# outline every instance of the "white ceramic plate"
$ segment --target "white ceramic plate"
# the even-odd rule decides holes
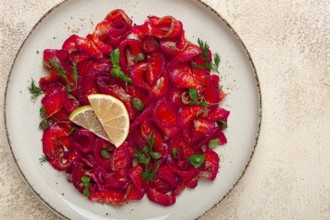
[[[205,4],[198,0],[189,1],[185,0],[128,0],[124,1],[116,0],[69,0],[57,6],[45,15],[32,31],[22,46],[13,65],[8,81],[5,102],[5,114],[7,134],[11,149],[16,162],[26,182],[44,203],[61,216],[73,219],[193,219],[201,216],[221,201],[237,182],[244,172],[254,150],[259,132],[261,112],[260,92],[257,77],[252,61],[243,44],[228,24],[213,10]],[[46,70],[42,67],[42,51],[47,48],[60,48],[64,40],[73,33],[83,36],[93,31],[96,24],[102,20],[108,12],[117,8],[124,9],[134,22],[140,24],[150,15],[164,16],[171,15],[182,21],[185,29],[187,38],[191,41],[196,42],[198,37],[209,43],[211,49],[221,55],[222,59],[221,68],[222,84],[225,91],[229,94],[222,106],[231,111],[226,132],[229,143],[217,150],[221,159],[221,167],[216,180],[212,182],[200,181],[198,187],[193,190],[186,190],[177,198],[177,202],[172,207],[163,207],[152,203],[145,198],[141,201],[133,202],[121,207],[116,207],[90,202],[73,187],[66,179],[64,174],[56,171],[48,164],[40,165],[38,160],[42,154],[41,140],[42,132],[38,129],[39,119],[40,99],[33,102],[27,89],[32,78],[37,80],[46,74]]]

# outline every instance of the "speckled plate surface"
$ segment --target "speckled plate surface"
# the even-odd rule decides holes
[[[22,46],[17,56],[8,80],[5,101],[5,115],[7,135],[13,155],[20,171],[27,183],[40,199],[59,215],[66,218],[75,219],[192,219],[200,217],[223,199],[234,186],[243,174],[252,156],[258,138],[261,115],[261,99],[257,76],[251,59],[245,47],[237,35],[224,19],[204,3],[198,0],[139,0],[120,1],[98,0],[69,0],[57,6],[47,13],[34,28]],[[212,50],[222,56],[221,73],[223,89],[228,95],[222,106],[232,111],[228,122],[229,126],[225,133],[229,143],[217,149],[221,159],[221,167],[216,180],[212,182],[201,181],[195,190],[186,190],[177,198],[177,202],[172,207],[163,207],[153,204],[145,198],[141,201],[133,202],[121,207],[114,207],[90,202],[71,185],[67,182],[65,174],[57,172],[48,164],[39,165],[39,159],[42,154],[41,140],[42,132],[38,129],[39,119],[40,100],[32,101],[27,88],[32,79],[38,79],[46,74],[46,70],[42,67],[42,51],[47,48],[60,48],[64,40],[73,33],[83,36],[93,31],[95,25],[102,20],[108,12],[117,8],[121,8],[139,24],[143,22],[149,14],[160,16],[171,15],[182,21],[185,29],[187,38],[191,41],[196,42],[198,37],[208,42]]]

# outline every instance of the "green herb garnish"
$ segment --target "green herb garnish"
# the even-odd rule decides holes
[[[191,155],[187,160],[187,162],[191,163],[197,170],[205,161],[205,159],[204,155],[200,154],[193,154],[195,155]]]
[[[43,107],[41,107],[39,111],[40,115],[42,118],[46,118],[46,109]]]
[[[209,141],[208,145],[210,148],[214,148],[218,146],[220,142],[221,141],[217,138],[215,139],[213,139]]]
[[[194,88],[190,88],[188,94],[189,92],[189,96],[192,101],[188,102],[189,105],[200,105],[204,107],[205,108],[206,108],[211,105],[210,104],[202,100],[199,100],[199,98],[198,91]]]
[[[29,87],[28,88],[29,92],[31,93],[31,97],[32,99],[36,99],[39,95],[43,94],[43,91],[37,86],[36,85],[34,80],[32,79],[31,78],[31,83]]]
[[[148,165],[150,160],[150,157],[143,152],[141,151],[136,151],[135,153],[134,151],[134,156],[135,156],[138,162],[139,163],[141,164]]]
[[[126,75],[121,69],[119,63],[120,65],[119,57],[120,59],[120,52],[118,48],[114,50],[110,53],[110,60],[112,64],[112,68],[110,72],[113,77],[121,79],[129,84],[133,83],[132,82],[131,78]]]
[[[159,160],[162,156],[162,154],[158,152],[150,152],[150,156],[154,161]]]
[[[47,129],[45,128],[49,127],[49,122],[47,118],[46,117],[46,111],[45,107],[41,107],[39,111],[40,117],[44,119],[39,123],[39,129],[42,130]]]
[[[45,155],[42,155],[39,159],[39,163],[41,164],[47,162],[47,159]]]
[[[194,67],[201,69],[207,69],[212,70],[218,73],[219,73],[219,67],[221,60],[221,59],[218,53],[216,53],[212,56],[214,57],[213,62],[210,59],[208,55],[209,51],[209,47],[208,43],[203,41],[199,38],[198,38],[197,42],[200,47],[202,50],[201,56],[207,61],[203,64],[205,65],[194,65]]]
[[[43,119],[39,124],[39,129],[41,130],[45,130],[48,126],[49,128],[49,124],[50,125],[48,120],[47,119]]]
[[[223,120],[218,120],[217,123],[219,126],[220,127],[224,129],[227,128],[227,121]]]
[[[119,61],[120,55],[120,51],[117,47],[117,49],[114,49],[110,54],[110,60],[112,64],[112,67],[115,68],[119,68],[120,66],[119,67],[120,59]]]
[[[78,127],[74,125],[73,125],[69,133],[70,136],[74,134],[79,128],[80,127]]]
[[[178,153],[178,147],[174,147],[172,150],[172,155],[174,159],[177,159]]]
[[[134,61],[137,62],[143,61],[145,59],[145,55],[143,53],[139,53],[134,57]]]
[[[100,153],[101,157],[105,159],[110,159],[110,154],[108,150],[104,149],[102,149]]]
[[[68,80],[66,71],[65,70],[60,64],[60,63],[54,60],[50,59],[49,62],[52,67],[56,69],[55,70],[57,74],[58,75],[65,81],[67,85],[66,92],[68,93],[72,92],[71,85],[70,81]]]
[[[80,187],[84,187],[83,194],[84,196],[89,197],[90,193],[90,192],[89,188],[91,184],[90,182],[91,178],[88,176],[82,176],[81,179],[81,183],[79,185]]]
[[[140,99],[135,97],[135,98],[132,99],[132,104],[133,108],[141,112],[143,111],[145,107],[144,104]]]
[[[82,183],[87,185],[88,184],[90,183],[91,178],[88,176],[82,176],[81,179]]]
[[[113,77],[121,79],[129,84],[133,83],[132,82],[131,78],[126,75],[120,68],[112,68],[111,70],[111,74]]]
[[[142,175],[143,180],[151,181],[154,177],[159,168],[159,160],[162,156],[162,154],[158,152],[153,151],[153,146],[155,142],[155,138],[154,133],[153,131],[151,135],[149,138],[146,138],[147,144],[147,146],[142,147],[140,151],[136,151],[135,150],[134,155],[139,163],[144,165],[145,167],[144,171]],[[150,164],[149,164],[152,159],[156,165],[154,169],[150,169]]]
[[[189,91],[189,96],[193,101],[197,101],[198,99],[198,91],[194,88],[190,88]]]
[[[72,77],[75,83],[75,87],[77,88],[78,82],[78,75],[77,62],[75,62],[77,61],[73,62],[73,66],[72,69],[73,67]]]
[[[147,143],[149,151],[150,152],[154,151],[153,150],[153,146],[155,142],[155,138],[154,131],[152,131],[152,133],[150,137],[151,138],[146,138]]]
[[[151,181],[154,177],[159,168],[159,166],[160,166],[158,162],[154,162],[156,163],[156,167],[152,170],[147,167],[146,168],[144,172],[142,173],[142,177],[144,180]]]
[[[87,188],[86,187],[83,191],[83,195],[87,197],[91,196],[90,195],[90,190]]]
[[[204,101],[202,101],[198,103],[205,108],[208,108],[206,107],[210,106],[210,104]]]

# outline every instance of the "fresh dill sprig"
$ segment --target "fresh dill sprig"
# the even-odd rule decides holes
[[[45,155],[42,155],[39,159],[39,163],[41,164],[47,162],[47,159]]]
[[[144,165],[145,166],[145,170],[144,171],[141,175],[143,179],[144,180],[151,181],[154,177],[158,170],[160,165],[159,160],[162,156],[162,154],[158,152],[153,151],[153,146],[155,142],[155,139],[154,132],[152,132],[151,136],[147,138],[146,137],[147,145],[148,146],[144,146],[141,150],[142,151],[136,151],[135,150],[134,155],[139,163]],[[149,164],[152,159],[156,165],[152,170],[149,165]]]
[[[29,93],[30,91],[31,97],[32,99],[36,99],[39,95],[43,94],[43,91],[37,86],[36,85],[34,80],[32,78],[30,86],[28,87]]]
[[[203,41],[199,38],[198,37],[197,42],[198,44],[202,50],[201,56],[207,61],[203,64],[205,65],[194,65],[195,68],[203,69],[207,68],[206,69],[212,70],[218,73],[219,73],[219,67],[221,60],[221,59],[218,53],[215,53],[213,56],[213,63],[212,61],[209,57],[208,54],[210,49],[208,43]]]
[[[60,64],[60,63],[54,60],[50,59],[49,62],[51,66],[55,68],[57,74],[66,82],[67,86],[66,91],[67,93],[71,93],[72,92],[71,85],[70,81],[68,80],[66,71],[65,70]]]
[[[75,62],[77,61],[73,62],[73,65],[72,69],[73,67],[72,77],[75,83],[75,87],[77,87],[78,81],[78,75],[77,62]]]

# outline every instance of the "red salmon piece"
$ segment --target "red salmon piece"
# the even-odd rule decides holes
[[[135,119],[137,114],[137,110],[134,109],[132,105],[132,99],[133,97],[125,91],[125,89],[121,86],[117,84],[110,84],[111,80],[109,80],[110,76],[99,76],[97,80],[97,87],[100,91],[101,93],[111,95],[121,100],[125,106],[127,110],[131,120]]]
[[[84,53],[82,53],[78,51],[75,51],[71,52],[68,56],[69,60],[73,63],[76,62],[78,64],[86,60],[90,59],[90,56]]]
[[[143,169],[141,165],[139,164],[131,168],[130,167],[129,173],[128,175],[133,183],[133,185],[141,191],[145,191],[146,185],[145,181],[143,181],[142,177]]]
[[[51,116],[52,119],[54,119],[59,122],[66,122],[70,119],[67,118],[69,118],[69,114],[66,112],[64,108],[61,109]]]
[[[203,78],[204,77],[209,76],[211,71],[207,68],[204,66],[207,60],[203,57],[201,56],[197,56],[193,58],[191,62],[192,70],[193,73],[198,76]],[[209,50],[209,58],[211,61],[211,57],[212,55],[210,51]]]
[[[181,64],[172,68],[169,73],[171,81],[172,81],[173,85],[179,88],[198,88],[202,86],[203,79],[198,76],[193,74],[190,68],[187,64]]]
[[[76,160],[78,156],[76,152],[72,151],[66,151],[68,147],[63,148],[65,147],[58,141],[58,139],[63,136],[68,136],[71,130],[71,128],[70,124],[66,123],[54,123],[44,130],[44,131],[42,139],[43,151],[47,159],[54,168],[61,171],[66,170],[72,163],[72,162]]]
[[[189,181],[188,180],[187,186],[188,188],[193,189],[197,187],[199,178],[195,178],[197,177],[194,178]]]
[[[148,61],[148,67],[146,77],[147,81],[149,85],[153,86],[155,85],[157,81],[163,73],[164,69],[165,60],[164,56],[160,53],[153,53],[155,54],[151,54]]]
[[[122,204],[122,200],[125,194],[125,192],[121,190],[115,189],[107,189],[107,190],[92,192],[91,193],[89,197],[90,200],[97,202],[113,205],[120,205]]]
[[[183,31],[182,23],[171,16],[165,16],[165,17],[158,19],[155,18],[157,17],[149,17],[150,24],[149,29],[150,27],[149,32],[154,36],[161,39],[162,38],[174,38],[179,37],[182,35]]]
[[[174,195],[177,196],[183,192],[187,185],[187,183],[190,178],[184,177],[178,177],[178,185],[175,189],[174,191]]]
[[[119,172],[112,172],[114,173],[109,173],[105,175],[104,180],[103,186],[106,188],[117,189],[121,190],[125,190],[128,188],[129,184],[127,176],[122,176],[124,175],[117,173]]]
[[[177,125],[177,112],[174,106],[169,102],[164,99],[163,98],[158,104],[155,109],[154,114],[154,120],[156,124],[165,135],[167,138],[171,138],[178,134],[180,130],[178,126]]]
[[[97,39],[94,39],[92,34],[89,34],[85,37],[89,40],[92,41],[101,52],[106,55],[110,54],[110,53],[113,49],[113,47],[107,43],[104,42]]]
[[[169,92],[169,99],[175,106],[179,108],[184,106],[184,103],[182,101],[182,97],[185,90],[184,89],[174,88],[176,87],[172,88]]]
[[[100,75],[105,74],[109,74],[111,68],[111,64],[109,62],[105,62],[101,60],[94,62],[90,61],[92,60],[86,60],[88,61],[84,61],[78,65],[77,64],[78,74],[78,82],[77,95],[76,95],[78,99],[81,103],[83,105],[88,105],[89,103],[87,96],[91,94],[98,93],[97,80]]]
[[[176,199],[174,195],[170,194],[162,193],[158,191],[154,188],[153,187],[149,187],[148,189],[147,187],[147,195],[150,200],[154,202],[163,206],[169,206],[175,203]]]
[[[126,199],[124,196],[123,202],[127,202],[135,200],[141,200],[145,194],[145,190],[141,190],[134,185],[131,185],[128,189],[126,193]]]
[[[81,129],[76,130],[73,135],[72,138],[72,144],[76,151],[83,153],[85,153],[89,152],[93,150],[95,145],[95,135],[90,131],[86,129],[82,128],[79,128]]]
[[[61,64],[62,64],[62,61],[66,59],[68,55],[68,52],[64,50],[49,49],[45,49],[43,53],[43,61],[44,65],[50,68],[51,67],[49,61],[51,60],[56,61]]]
[[[175,56],[168,64],[169,68],[172,68],[178,65],[179,64],[190,61],[195,57],[199,55],[202,52],[200,47],[191,43],[187,45],[183,51]]]
[[[221,131],[219,131],[217,135],[217,137],[219,140],[219,144],[222,145],[226,144],[227,143],[227,139],[223,132]]]
[[[40,88],[44,91],[46,90],[49,85],[54,84],[60,81],[60,77],[56,72],[55,70],[51,70],[50,73],[50,75],[40,78],[39,83]]]
[[[208,114],[208,116],[209,120],[214,121],[222,120],[227,121],[228,117],[230,113],[229,111],[224,109],[220,107],[216,107],[218,108],[211,109]]]
[[[207,148],[204,154],[205,160],[205,164],[203,170],[200,174],[202,177],[210,180],[214,180],[216,176],[219,169],[219,163],[220,159],[217,153],[212,150],[213,149]]]
[[[132,83],[136,86],[146,90],[150,92],[152,90],[149,84],[145,81],[147,68],[147,63],[143,62],[141,62],[131,66],[130,74],[131,80],[132,78]]]
[[[141,61],[144,60],[144,56],[142,47],[142,43],[140,40],[132,39],[126,39],[121,42],[118,47],[120,51],[120,66],[124,72],[128,72],[131,66],[136,63]]]
[[[209,103],[215,104],[220,102],[221,100],[220,94],[219,91],[219,82],[220,80],[218,75],[210,75],[204,77],[204,97],[206,102]]]
[[[126,37],[129,32],[130,29],[132,24],[132,21],[123,10],[119,9],[115,9],[117,10],[112,11],[107,15],[103,21],[97,24],[95,29],[91,37],[96,44],[99,45],[103,45],[103,43],[108,43],[104,45],[109,45],[110,43],[113,47],[114,46],[118,45],[120,41]]]
[[[151,120],[146,120],[142,122],[141,121],[140,128],[140,134],[144,140],[145,140],[151,137],[153,133],[155,141],[154,145],[156,146],[161,145],[164,141],[159,131],[155,125]]]
[[[183,159],[185,163],[186,161],[191,155],[198,154],[203,154],[203,153],[202,149],[198,148],[196,148],[193,146],[185,142],[183,142],[180,147],[181,150],[183,154]]]
[[[63,91],[62,89],[58,87],[59,88],[55,88],[52,90],[48,90],[46,94],[42,99],[41,102],[42,104],[45,109],[45,116],[48,118],[52,116],[56,113],[62,109],[63,105],[63,99],[62,97]]]
[[[170,85],[169,86],[169,81],[167,73],[166,73],[158,79],[155,85],[154,85],[152,90],[154,97],[159,99],[160,98],[164,97],[167,93],[169,89]]]
[[[170,56],[172,57],[177,55],[183,51],[186,47],[188,45],[188,41],[185,38],[183,34],[182,33],[181,37],[173,39],[164,39],[160,40],[160,48],[163,53],[168,56]]]
[[[199,105],[194,105],[196,106],[186,106],[179,109],[177,118],[179,123],[182,127],[185,127],[189,125],[195,118],[197,114],[203,107]]]
[[[170,193],[174,190],[173,189],[169,183],[167,181],[160,178],[154,178],[152,181],[151,186],[152,184],[152,186],[157,192],[165,194]]]
[[[58,157],[58,150],[60,146],[57,142],[58,138],[62,136],[68,136],[71,130],[71,128],[70,124],[66,123],[54,123],[44,130],[42,140],[44,153],[48,159],[54,159],[57,155]]]
[[[165,124],[168,125],[174,126],[177,124],[176,113],[174,106],[169,102],[166,100],[164,99],[160,101],[155,110],[155,115],[159,120],[160,122]]]
[[[84,189],[84,187],[80,186],[81,182],[81,179],[85,172],[84,168],[84,164],[80,162],[76,161],[75,160],[72,164],[72,171],[71,176],[72,180],[71,180],[74,186],[82,193]]]
[[[75,51],[79,51],[83,53],[87,54],[92,57],[97,58],[102,58],[103,56],[103,54],[101,50],[96,46],[94,42],[86,38],[79,37],[78,35],[73,34],[64,42],[62,46],[62,50],[68,51],[68,53],[71,53]]]
[[[73,96],[66,93],[62,93],[62,99],[63,107],[68,114],[70,114],[73,110],[77,109],[80,105],[79,101]]]
[[[139,98],[143,103],[147,103],[146,102],[148,98],[148,92],[145,90],[141,88],[137,87],[135,87],[131,86],[127,88],[127,91],[130,96],[133,97]]]
[[[179,167],[178,167],[177,163],[173,158],[172,156],[169,156],[167,162],[168,165],[173,172],[180,177],[192,178],[198,174],[199,170],[194,168],[193,166],[190,166],[189,169],[182,169]]]
[[[130,32],[131,34],[127,37],[130,38],[135,38],[139,39],[143,41],[149,41],[146,39],[149,35],[150,36],[148,25],[147,23],[144,23],[140,25],[135,25],[131,27]],[[147,52],[146,49],[145,52]]]
[[[171,189],[172,189],[176,188],[178,184],[176,180],[176,176],[174,172],[168,167],[169,166],[165,164],[161,166],[160,167],[157,172],[156,177],[157,178],[159,178],[167,182],[167,185],[168,183]]]
[[[126,142],[125,141],[122,145],[114,150],[112,160],[112,170],[122,176],[126,177],[128,174],[129,170],[132,166],[132,160],[127,152],[128,148],[128,143]]]
[[[153,37],[149,35],[148,35],[144,37],[142,41],[143,41],[143,48],[144,52],[149,53],[154,53],[158,51],[160,46],[159,42]],[[142,27],[147,29],[147,26],[145,25]]]
[[[215,126],[215,123],[212,121],[210,121],[206,119],[198,119],[194,120],[194,133],[197,135],[201,135],[206,134],[212,130]]]
[[[94,150],[93,154],[96,162],[99,166],[109,171],[111,170],[112,162],[113,151],[115,147],[115,146],[108,142],[100,138],[96,138]],[[111,158],[106,158],[102,157],[101,152],[102,150],[106,150],[109,153],[110,157]]]

